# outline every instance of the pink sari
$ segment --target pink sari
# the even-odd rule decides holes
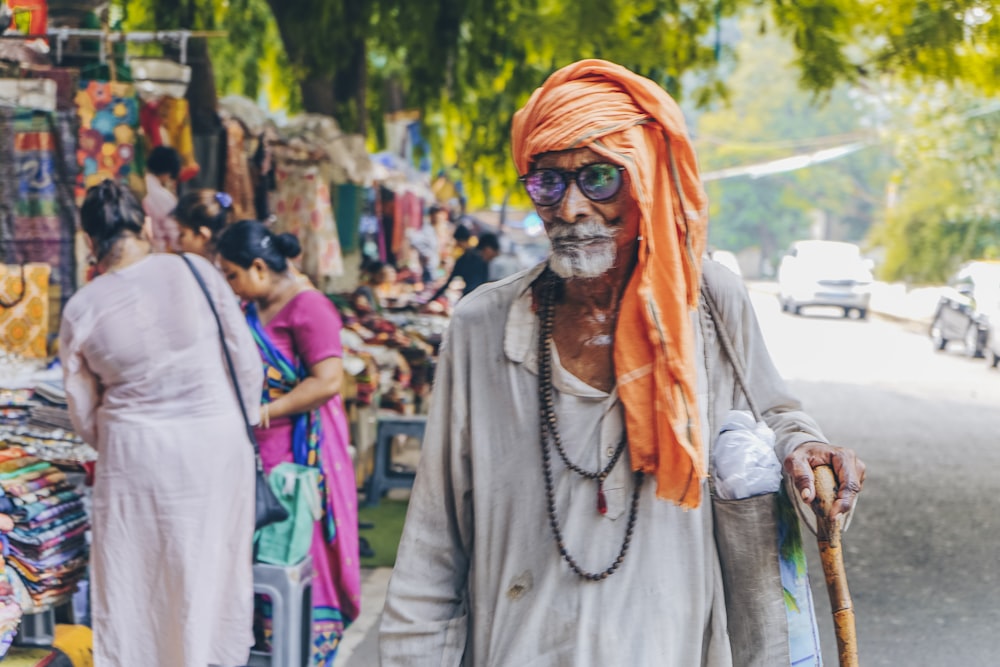
[[[332,523],[325,520],[316,522],[310,551],[316,574],[313,587],[313,648],[312,665],[323,667],[332,665],[343,631],[358,615],[360,603],[360,570],[356,486],[353,466],[348,449],[349,439],[348,426],[341,398],[337,396],[318,410],[321,441],[318,451],[318,464],[325,480],[324,506],[332,513]],[[266,326],[258,326],[256,332],[266,367],[268,356],[265,346],[281,353],[283,357],[309,367],[328,358],[342,356],[340,337],[341,323],[338,313],[326,297],[313,289],[296,295]],[[272,421],[269,429],[257,429],[263,464],[268,471],[281,462],[296,462],[293,453],[293,419],[285,418]]]

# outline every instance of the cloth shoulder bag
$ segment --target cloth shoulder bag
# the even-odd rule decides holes
[[[182,254],[181,256],[191,271],[201,290],[205,296],[218,328],[219,338],[230,377],[243,418],[248,438],[254,449],[256,470],[255,527],[258,531],[269,524],[287,519],[288,512],[275,496],[269,485],[263,466],[258,444],[246,410],[232,358],[225,340],[225,333],[215,305],[202,276],[188,257]]]
[[[725,593],[729,632],[735,667],[823,667],[813,600],[808,580],[798,513],[788,494],[787,477],[780,491],[737,500],[725,500],[717,497],[712,486],[714,528]],[[744,364],[733,344],[733,334],[721,314],[707,284],[702,282],[702,305],[714,325],[723,353],[733,368],[736,380],[756,420],[762,422],[762,415],[749,390]]]
[[[270,488],[289,514],[287,519],[269,524],[258,531],[256,536],[257,548],[256,561],[286,567],[300,563],[309,553],[315,525],[323,516],[322,499],[320,493],[320,471],[316,468],[285,462],[274,467],[268,477]]]

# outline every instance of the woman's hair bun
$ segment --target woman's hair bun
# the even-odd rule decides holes
[[[102,203],[107,204],[115,204],[119,201],[120,186],[115,182],[109,179],[105,179],[98,185],[97,196]]]
[[[288,270],[288,259],[298,256],[301,252],[301,247],[297,238],[293,235],[287,233],[278,235],[274,234],[261,222],[254,220],[242,220],[227,227],[218,242],[217,248],[222,258],[248,270],[256,260],[261,260],[273,271],[281,273]]]
[[[106,180],[88,189],[80,209],[81,227],[96,242],[95,253],[99,259],[105,256],[119,239],[126,233],[141,234],[145,218],[145,213],[138,199],[127,187],[112,180]]]
[[[302,252],[301,245],[297,237],[289,233],[283,233],[274,237],[275,249],[286,258],[295,258]]]

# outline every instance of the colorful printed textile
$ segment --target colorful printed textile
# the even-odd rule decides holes
[[[786,489],[783,484],[779,493],[778,510],[780,575],[784,591],[788,624],[791,667],[822,667],[822,657],[814,605],[807,573],[807,567],[798,514],[795,507],[788,497]]]
[[[243,124],[235,119],[227,119],[223,122],[226,132],[226,163],[224,179],[224,191],[231,196],[233,203],[233,213],[236,220],[247,219],[252,219],[256,217],[256,208],[254,200],[254,188],[250,170],[250,166],[245,146],[246,134]]]
[[[10,579],[13,574],[7,569],[5,559],[0,557],[0,661],[5,656],[15,636],[22,617],[22,608]],[[0,545],[2,545],[3,556],[6,557],[8,550],[8,542],[6,537],[0,535]]]
[[[19,33],[31,36],[46,36],[48,24],[48,9],[46,0],[8,0],[6,4],[13,13],[12,21],[9,27]]]
[[[117,82],[81,81],[81,87],[76,96],[76,100],[80,121],[80,130],[77,157],[81,170],[78,180],[77,197],[81,201],[87,189],[107,179],[121,181],[134,186],[138,174],[134,164],[137,135],[136,129],[139,125],[139,103],[132,85]]]
[[[50,266],[43,264],[28,264],[21,266],[0,265],[0,346],[7,351],[19,354],[27,358],[44,359],[48,356],[47,342],[49,323],[49,288]]]
[[[14,529],[6,536],[5,553],[10,570],[18,575],[18,581],[33,607],[53,604],[72,594],[78,581],[84,577],[87,569],[88,553],[85,535],[89,523],[80,495],[68,489],[65,475],[51,464],[27,455],[18,447],[0,451],[0,495],[18,508],[11,515],[15,520]],[[37,489],[41,486],[59,490],[37,499]],[[32,502],[25,502],[21,495],[32,497]]]
[[[75,179],[76,113],[63,111],[52,113],[19,108],[0,108],[0,201],[12,203],[0,211],[0,261],[9,264],[42,263],[51,266],[50,318],[46,326],[52,331],[57,330],[61,304],[72,295],[75,287],[74,237],[76,229],[77,211],[73,194]]]
[[[327,667],[333,664],[345,627],[344,620],[339,610],[329,607],[314,607],[313,614],[314,631],[313,636],[313,656],[327,655],[326,662],[314,661],[317,666]]]
[[[330,279],[343,275],[344,269],[339,237],[333,214],[330,192],[317,167],[302,167],[282,165],[276,170],[277,188],[275,211],[277,218],[276,231],[291,233],[299,239],[303,248],[301,269],[317,287],[323,288]]]
[[[200,169],[195,156],[188,101],[182,98],[165,97],[145,102],[140,109],[140,120],[142,128],[151,147],[166,146],[174,148],[180,156],[182,165],[178,180],[184,183],[198,176]]]

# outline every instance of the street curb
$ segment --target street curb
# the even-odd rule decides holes
[[[882,320],[897,324],[909,331],[926,335],[930,326],[929,320],[911,318],[894,312],[879,309],[870,305],[868,309],[870,315],[877,317]],[[777,283],[765,281],[746,281],[747,290],[764,295],[777,297]]]

